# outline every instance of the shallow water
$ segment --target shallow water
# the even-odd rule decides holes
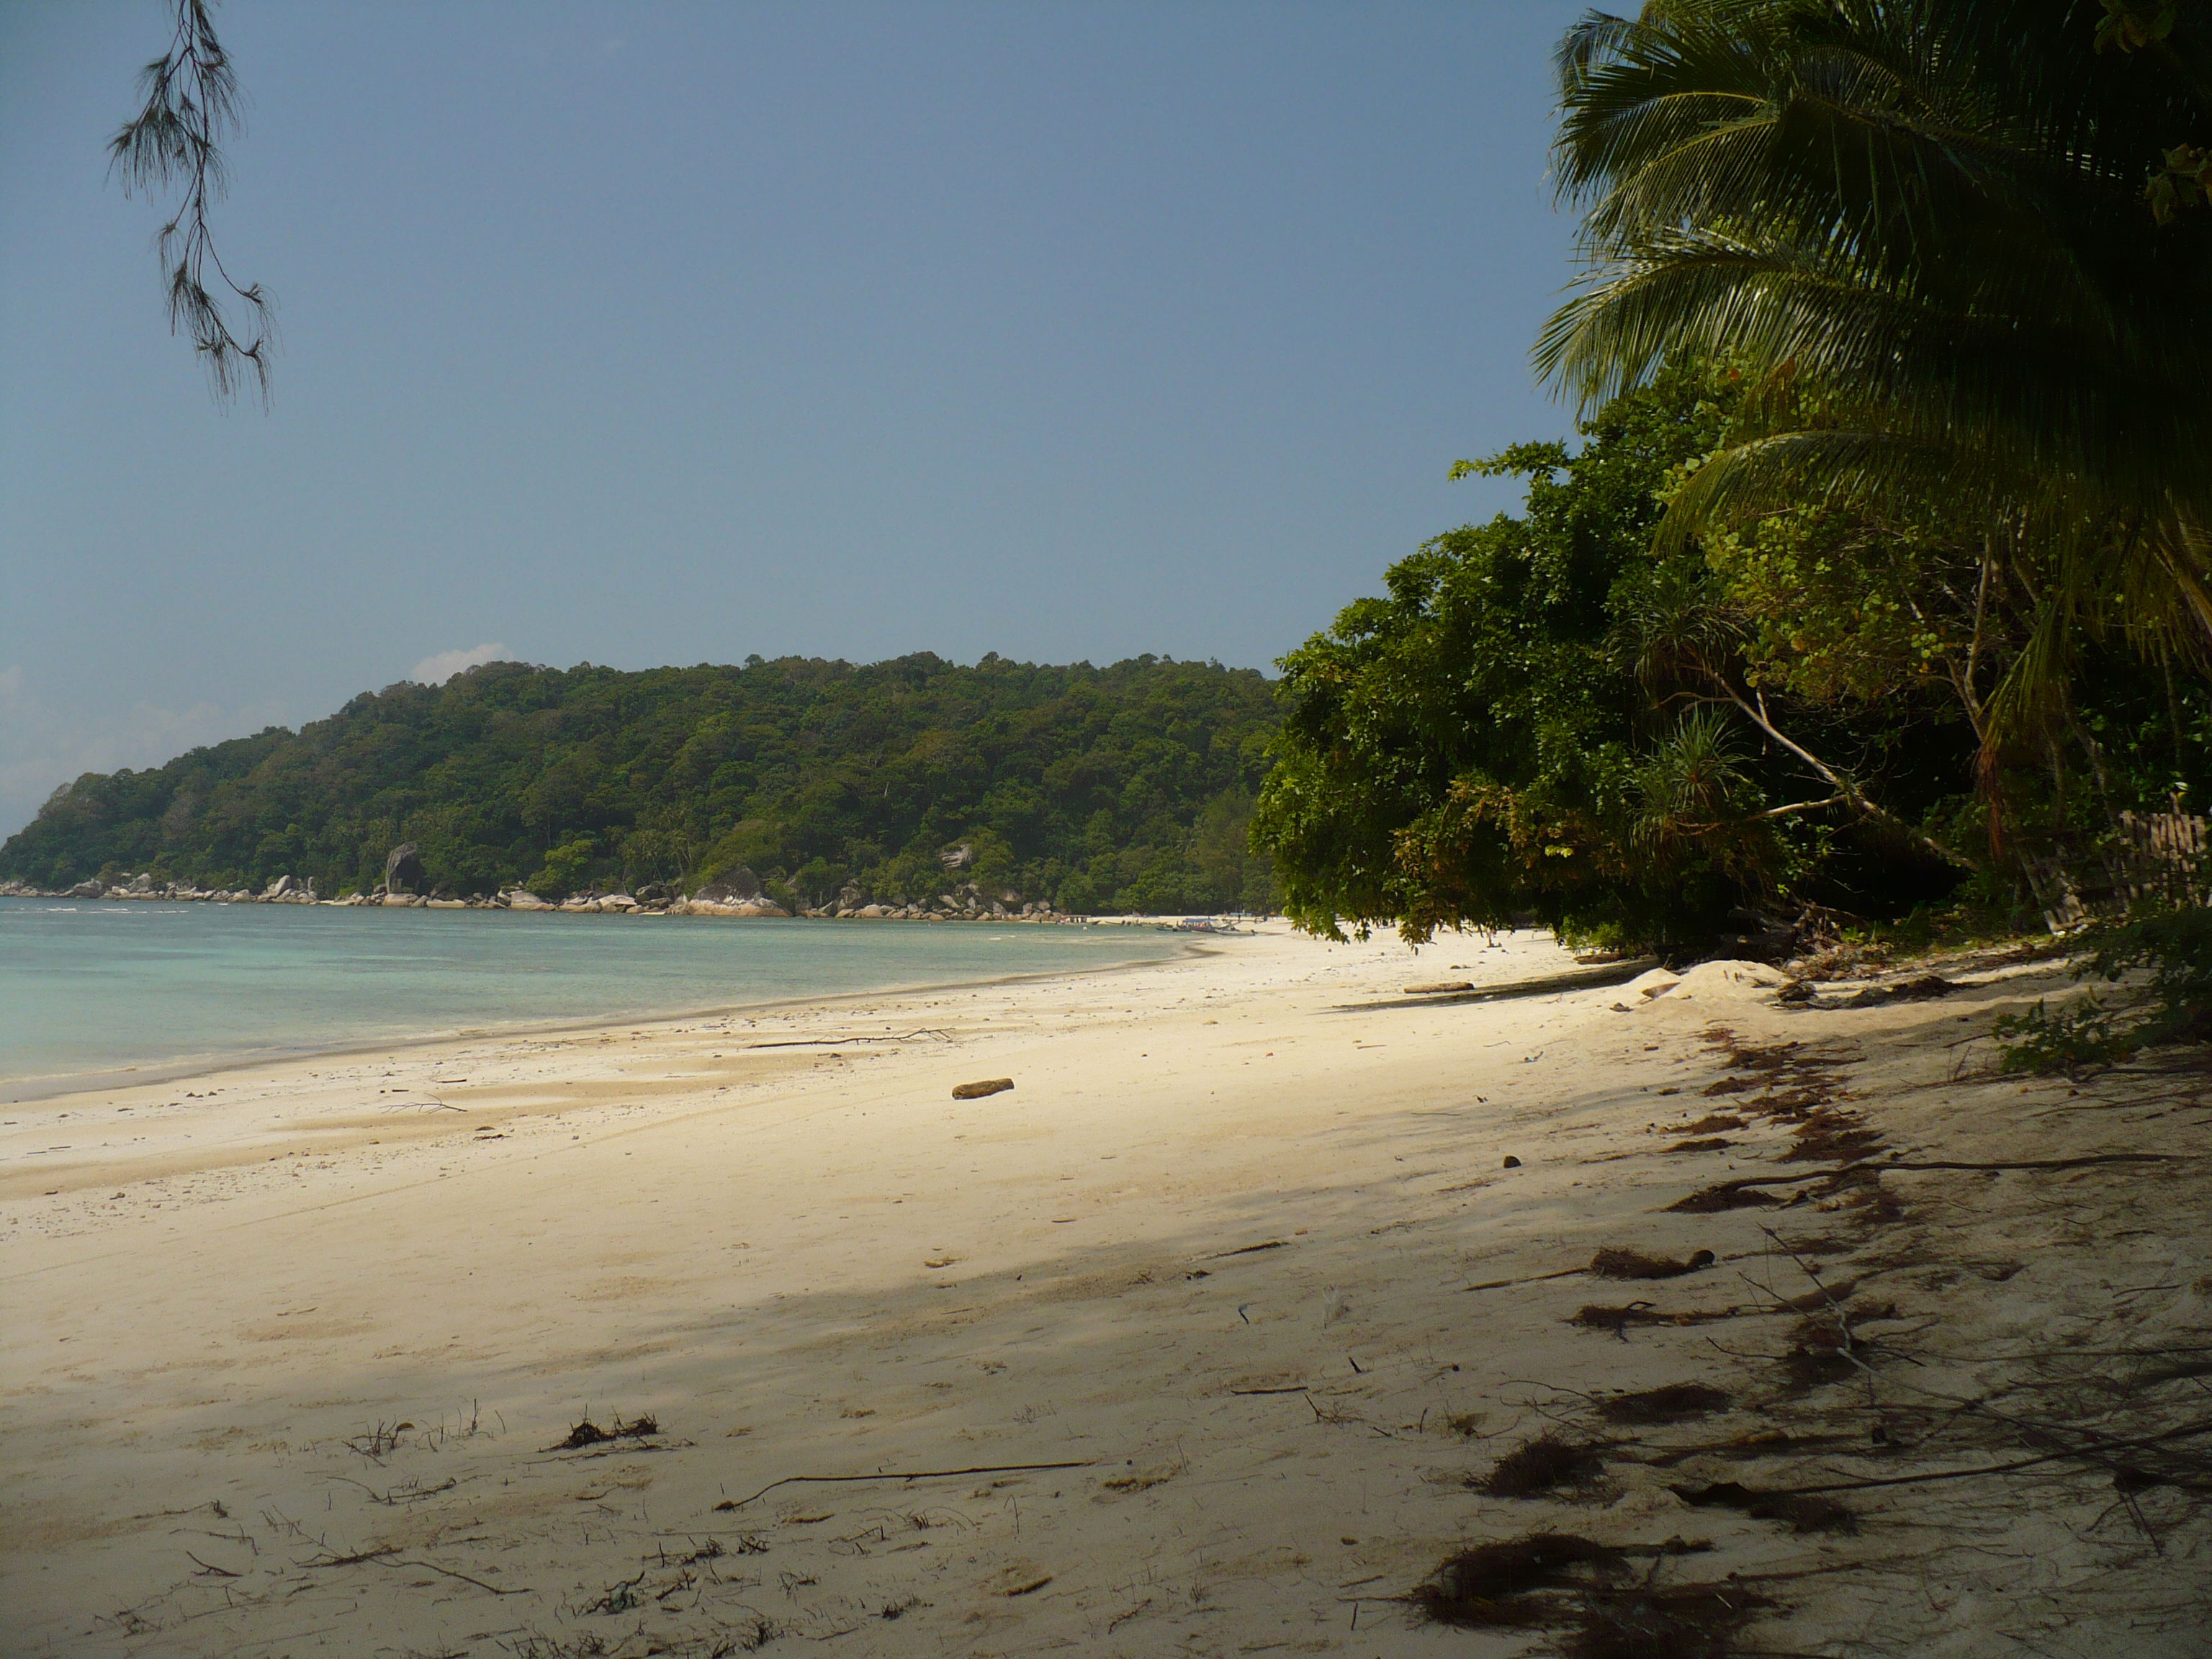
[[[1097,968],[1174,955],[1182,942],[1144,928],[625,917],[515,912],[0,898],[0,1095],[49,1091],[54,1078],[275,1054],[324,1051],[384,1040],[568,1021],[613,1019],[823,995]]]

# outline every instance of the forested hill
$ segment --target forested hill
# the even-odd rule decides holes
[[[463,896],[520,883],[545,896],[663,880],[692,887],[747,866],[775,891],[816,904],[854,884],[885,902],[926,898],[944,890],[943,848],[969,842],[978,884],[1076,912],[1261,908],[1272,898],[1267,871],[1246,852],[1247,825],[1278,717],[1272,685],[1256,672],[1142,657],[1107,667],[1030,665],[990,656],[968,668],[924,653],[870,665],[796,658],[641,672],[488,664],[435,687],[404,683],[356,698],[331,719],[195,750],[157,769],[85,775],[58,794],[0,850],[0,876],[51,888],[149,872],[159,880],[227,888],[312,876],[326,896],[374,886],[395,844],[415,842],[429,881]]]

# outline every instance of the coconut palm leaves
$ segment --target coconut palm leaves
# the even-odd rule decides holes
[[[1698,469],[1673,503],[1668,535],[1809,500],[1869,512],[1913,500],[1971,512],[2057,558],[2045,625],[1996,702],[2020,719],[2051,703],[2073,629],[2118,630],[2154,653],[2204,652],[2212,637],[2205,588],[2212,483],[2212,212],[2154,214],[2145,185],[2180,142],[2212,137],[2204,56],[2212,19],[2148,10],[2136,50],[2098,53],[2098,21],[2114,9],[2072,0],[1664,0],[1632,19],[1593,15],[1569,33],[1559,55],[1564,116],[1554,154],[1562,198],[1583,210],[1583,281],[1538,341],[1538,366],[1591,404],[1647,380],[1672,357],[1704,355],[1739,364],[1754,388],[1734,437]]]

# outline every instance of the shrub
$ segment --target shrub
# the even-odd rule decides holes
[[[2008,1068],[2046,1073],[2123,1060],[2145,1047],[2212,1040],[2212,908],[2162,907],[2127,919],[2095,926],[2082,939],[2094,948],[2076,963],[2073,975],[2113,983],[2148,969],[2147,996],[2135,1004],[2106,1003],[2093,994],[2054,1013],[2041,1000],[2025,1013],[2001,1018],[1995,1027]]]

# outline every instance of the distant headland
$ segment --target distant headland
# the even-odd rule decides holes
[[[729,915],[1006,919],[1273,909],[1273,868],[1248,848],[1248,828],[1279,720],[1273,684],[1255,671],[1146,656],[1112,665],[1037,665],[990,656],[967,666],[923,653],[867,665],[799,658],[637,672],[489,663],[435,686],[404,683],[355,697],[330,719],[194,750],[155,769],[86,775],[56,791],[33,822],[0,847],[0,893],[251,902],[385,904]]]

